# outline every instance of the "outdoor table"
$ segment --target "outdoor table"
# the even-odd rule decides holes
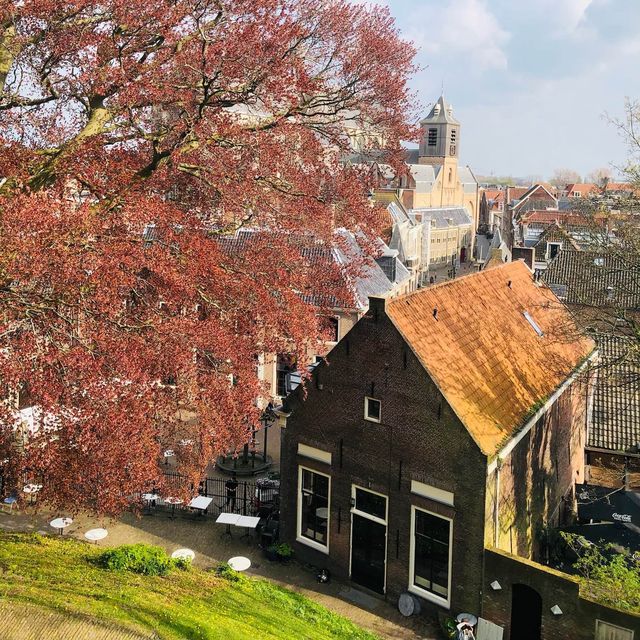
[[[252,516],[240,516],[234,525],[240,527],[245,527],[246,531],[241,538],[245,537],[250,540],[251,536],[251,530],[255,530],[261,518]]]
[[[226,525],[226,531],[221,535],[229,535],[229,537],[232,537],[231,530],[230,526],[236,524],[238,520],[241,516],[237,514],[224,512],[219,514],[218,518],[216,519],[216,523],[221,523]]]
[[[468,613],[460,613],[456,618],[457,624],[458,629],[464,628],[465,625],[468,625],[472,627],[476,626],[478,622],[477,617],[472,614]]]
[[[175,518],[175,511],[176,505],[183,504],[183,500],[179,498],[170,496],[165,498],[164,499],[165,502],[172,505],[172,509],[171,516],[173,518]]]
[[[103,528],[96,528],[88,531],[84,534],[86,539],[97,544],[98,541],[103,539],[108,536],[108,531]]]
[[[73,523],[73,519],[69,517],[60,517],[55,519],[50,522],[50,526],[55,529],[59,529],[58,530],[61,536],[64,529],[69,526]]]
[[[251,565],[251,561],[247,558],[242,556],[239,556],[230,558],[228,561],[229,566],[236,571],[244,571],[248,569]]]
[[[186,548],[181,548],[174,551],[170,556],[175,559],[181,559],[191,561],[195,558],[195,553],[193,550]]]
[[[201,515],[205,514],[208,508],[213,501],[213,499],[209,497],[203,496],[197,496],[192,499],[188,506],[193,509],[200,511]]]
[[[34,484],[28,484],[23,487],[23,492],[30,496],[30,504],[33,504],[36,494],[42,489],[42,485]]]

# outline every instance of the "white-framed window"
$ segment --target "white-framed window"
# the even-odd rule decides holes
[[[352,484],[352,504],[351,513],[365,517],[381,524],[387,525],[388,501],[386,495]]]
[[[380,423],[381,421],[381,401],[377,399],[369,397],[365,397],[364,410],[364,418],[369,421]]]
[[[409,591],[444,607],[450,607],[452,551],[453,533],[453,523],[451,519],[412,505],[411,521]]]
[[[321,330],[325,336],[327,343],[334,344],[339,341],[340,331],[340,321],[338,317],[334,316],[320,316],[320,326]]]
[[[330,498],[330,492],[331,476],[299,465],[299,472],[297,510],[297,531],[296,540],[327,554],[329,550]]]
[[[562,248],[562,242],[547,242],[547,260],[552,260],[559,253]]]

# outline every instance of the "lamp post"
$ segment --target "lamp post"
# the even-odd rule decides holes
[[[262,423],[264,432],[264,448],[263,459],[266,464],[267,461],[267,442],[268,430],[276,421],[277,417],[273,410],[273,405],[269,403],[261,416],[260,421]]]

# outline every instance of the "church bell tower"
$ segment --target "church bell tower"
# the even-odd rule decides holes
[[[421,131],[421,136],[419,150],[419,164],[440,165],[448,164],[445,159],[454,159],[457,166],[460,131],[460,123],[453,116],[453,107],[446,102],[442,94],[426,118],[420,121]]]

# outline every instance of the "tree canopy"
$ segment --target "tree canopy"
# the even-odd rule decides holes
[[[17,412],[11,401],[0,407],[0,452],[5,480],[16,485],[37,474],[45,479],[43,495],[52,505],[116,514],[129,506],[132,494],[162,480],[159,464],[163,449],[175,449],[181,470],[196,481],[214,455],[241,446],[260,413],[255,400],[265,393],[256,374],[259,353],[299,352],[320,333],[317,312],[305,302],[310,291],[322,290],[326,299],[345,297],[345,265],[328,265],[319,271],[308,257],[316,249],[327,251],[339,226],[374,234],[380,219],[368,201],[368,172],[342,161],[355,134],[393,165],[402,162],[401,140],[414,136],[407,80],[413,71],[413,46],[401,40],[387,9],[334,0],[104,0],[0,0],[0,380],[5,398],[29,396],[35,430],[21,443],[16,443]],[[236,253],[220,240],[243,226],[276,231]],[[187,411],[199,419],[181,420]]]

